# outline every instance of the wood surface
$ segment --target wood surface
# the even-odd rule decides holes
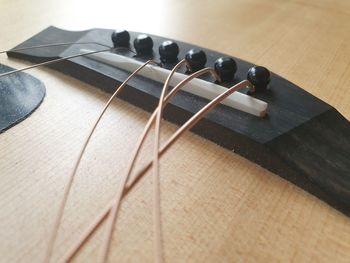
[[[346,215],[350,215],[350,122],[328,104],[272,72],[268,92],[257,92],[251,95],[268,103],[267,116],[263,118],[258,117],[220,105],[207,114],[191,131],[221,146],[242,156],[247,159],[288,180],[334,207]],[[117,87],[126,79],[129,73],[84,57],[73,59],[51,64],[49,67],[75,78],[109,93],[113,93]],[[95,29],[80,31],[69,31],[50,26],[17,46],[14,49],[38,45],[46,43],[77,41],[90,43],[98,39],[101,44],[112,47],[111,35],[114,30],[108,29]],[[136,76],[128,84],[118,97],[149,112],[153,112],[158,102],[163,83]],[[180,91],[166,107],[162,117],[177,125],[181,125],[203,107],[208,101]],[[79,54],[79,44],[61,48],[46,48],[7,53],[9,57],[21,59],[35,63],[39,61],[49,61],[58,57],[63,58]],[[179,57],[183,58],[189,49],[201,49],[207,54],[207,61],[206,66],[213,67],[216,59],[227,55],[176,40],[180,50]],[[246,80],[248,70],[255,65],[235,57],[238,69],[233,80],[222,84],[229,87],[240,81]],[[150,35],[156,47],[168,39],[158,36]],[[129,31],[131,43],[141,33]],[[154,51],[152,57],[156,61],[160,61],[159,55]],[[145,62],[151,58],[149,56],[143,57],[139,56],[138,59]],[[99,50],[100,46],[92,45],[91,50]],[[206,75],[205,79],[212,82],[212,76]],[[129,56],[134,54],[126,54],[124,49],[123,55]],[[175,65],[165,65],[170,68]],[[180,69],[185,72],[186,68]]]
[[[102,1],[91,3],[84,1],[20,1],[0,0],[0,49],[9,49],[50,25],[73,30],[80,30],[94,27],[121,28],[165,36],[217,50],[267,67],[276,73],[295,83],[338,109],[346,118],[350,119],[350,1],[302,1],[262,0],[220,1],[145,1],[132,2]],[[249,161],[195,135],[188,133],[161,159],[162,209],[165,255],[168,262],[350,262],[350,219],[318,199]],[[41,106],[30,118],[0,135],[0,262],[38,262],[42,260],[64,185],[88,129],[97,116],[108,96],[97,89],[49,69],[35,69],[30,72],[46,84],[47,96]],[[54,252],[54,261],[58,261],[91,220],[104,206],[112,196],[130,153],[150,114],[117,99],[103,121],[86,153],[69,201]],[[149,175],[125,199],[114,237],[110,262],[152,262],[152,182]],[[76,262],[95,262],[102,236],[101,228],[76,258]],[[140,166],[148,160],[153,145],[150,137],[140,159]],[[14,67],[22,67],[28,64],[3,56],[1,62]],[[173,125],[164,122],[162,137],[164,141],[177,127]]]

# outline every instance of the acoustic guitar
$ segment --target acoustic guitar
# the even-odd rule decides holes
[[[164,260],[168,262],[305,261],[348,262],[350,255],[349,145],[350,141],[349,122],[349,50],[348,46],[350,19],[346,1],[317,3],[266,1],[201,3],[179,3],[170,1],[163,3],[135,3],[136,13],[123,14],[122,10],[131,9],[127,3],[102,3],[97,7],[83,3],[55,3],[44,14],[39,11],[49,3],[39,2],[36,7],[28,4],[4,1],[1,50],[13,49],[1,61],[3,72],[39,63],[95,50],[103,45],[117,47],[111,52],[105,51],[56,63],[11,76],[12,85],[22,77],[28,80],[22,88],[34,86],[37,98],[29,103],[18,96],[15,105],[33,103],[32,109],[4,128],[0,135],[1,215],[2,240],[0,250],[2,262],[42,262],[64,190],[75,160],[92,125],[112,92],[129,75],[113,66],[112,60],[120,56],[143,62],[150,58],[160,62],[159,67],[168,71],[177,60],[158,53],[169,38],[179,46],[179,60],[201,50],[206,56],[205,65],[217,68],[222,80],[214,84],[212,78],[206,76],[202,80],[225,89],[247,78],[256,87],[255,92],[244,89],[229,98],[240,96],[250,104],[232,108],[230,102],[217,107],[169,149],[160,159],[161,214],[163,234]],[[107,111],[86,150],[69,195],[51,258],[51,262],[62,261],[67,251],[114,195],[135,144],[159,98],[161,83],[138,75]],[[109,253],[109,262],[152,262],[153,256],[152,177],[149,171],[124,196]],[[178,93],[165,109],[162,125],[161,145],[209,99],[187,90]],[[102,223],[74,257],[74,261],[93,262],[97,260],[106,224]],[[154,138],[149,135],[135,166],[136,172],[149,162]],[[126,46],[133,51],[119,49],[113,35],[113,28],[127,28],[130,37]],[[229,79],[221,72],[219,59],[234,58],[235,68]],[[144,39],[146,33],[153,43],[150,53],[138,48],[137,42]],[[70,45],[21,50],[25,46],[70,42]],[[267,70],[266,85],[256,80],[255,70]],[[13,102],[7,99],[8,82],[2,81],[2,101]],[[185,76],[191,73],[189,68],[182,68],[178,74]],[[23,22],[12,23],[19,11]],[[155,6],[151,14],[144,14],[148,6]],[[61,16],[66,14],[77,19],[69,21]],[[121,13],[116,22],[109,19]]]

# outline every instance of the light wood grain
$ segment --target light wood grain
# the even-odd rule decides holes
[[[91,2],[80,0],[44,1],[0,0],[0,49],[11,48],[49,25],[75,30],[95,27],[122,28],[166,36],[227,53],[269,68],[334,106],[350,120],[350,2],[346,0],[305,0],[285,1],[281,0],[191,1],[101,1]],[[162,216],[164,224],[164,241],[166,262],[350,262],[350,220],[318,199],[256,165],[193,134],[186,134],[161,161]],[[30,72],[46,84],[47,96],[41,107],[27,120],[0,135],[0,262],[38,262],[42,260],[64,185],[84,137],[108,96],[90,86],[48,69],[35,69]],[[104,206],[112,196],[132,148],[150,115],[117,99],[89,146],[70,197],[54,253],[55,261],[59,260],[90,221]],[[152,183],[149,175],[128,196],[123,203],[110,258],[110,262],[152,262]],[[95,262],[103,232],[99,230],[76,258],[76,262]],[[144,163],[151,154],[151,137],[144,148],[140,163]],[[15,67],[23,67],[25,63],[4,57],[0,61]],[[165,122],[162,138],[167,138],[176,127]]]

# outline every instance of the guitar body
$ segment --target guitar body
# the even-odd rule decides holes
[[[273,72],[269,92],[252,95],[269,103],[268,115],[263,119],[220,106],[205,118],[191,133],[187,133],[161,160],[161,192],[165,255],[167,262],[306,261],[328,261],[347,262],[350,256],[350,222],[345,214],[349,214],[349,91],[345,88],[349,82],[349,71],[346,66],[349,49],[341,44],[346,41],[345,30],[350,24],[347,14],[336,14],[324,3],[318,8],[303,6],[302,13],[312,14],[311,18],[300,18],[300,5],[290,3],[281,5],[270,0],[265,7],[255,1],[248,3],[220,3],[220,10],[226,10],[222,16],[216,6],[204,7],[199,1],[190,7],[192,15],[199,9],[211,19],[201,27],[199,18],[192,24],[183,20],[180,24],[167,23],[167,30],[153,31],[150,23],[136,29],[141,32],[154,32],[154,54],[157,55],[158,44],[167,37],[185,40],[180,43],[180,59],[189,48],[205,45],[209,66],[224,53],[244,59],[237,59],[238,71],[234,83],[245,78],[251,63],[264,65]],[[0,247],[4,262],[41,261],[65,183],[83,141],[113,88],[126,77],[127,73],[85,58],[80,58],[47,67],[30,71],[35,77],[43,81],[47,89],[47,96],[41,106],[27,119],[0,135],[1,208],[3,217],[0,222],[4,243]],[[135,143],[155,105],[161,84],[137,76],[120,98],[115,101],[100,125],[85,155],[70,197],[54,252],[54,261],[59,260],[93,218],[100,211],[113,195]],[[147,174],[124,199],[112,246],[110,262],[152,262],[152,178]],[[47,21],[23,28],[2,19],[6,26],[0,32],[8,37],[1,49],[15,46],[27,39],[22,45],[96,39],[111,46],[110,30],[98,29],[72,32],[51,27],[36,36],[35,34],[48,26]],[[181,92],[166,111],[162,129],[162,141],[166,140],[177,127],[203,105],[205,101]],[[37,62],[80,52],[78,47],[71,46],[60,49],[48,49],[8,54],[21,59],[3,59],[2,63],[17,68],[24,67],[23,59]],[[101,227],[74,260],[78,262],[95,262],[102,235]],[[153,141],[151,135],[142,152],[136,171],[149,159]],[[91,6],[90,15],[82,14],[75,26],[82,28],[95,27],[89,20],[94,12]],[[330,31],[318,26],[325,18],[336,30],[331,41],[321,38]],[[188,5],[173,2],[173,12],[189,18]],[[62,25],[60,12],[52,8],[50,24]],[[254,6],[271,10],[271,17],[250,10]],[[251,17],[259,26],[255,29],[244,17]],[[8,12],[15,12],[15,5],[8,2]],[[346,3],[339,1],[339,10],[346,10]],[[224,22],[233,24],[232,28],[219,27]],[[31,7],[26,6],[30,14],[37,14]],[[161,15],[167,22],[169,13]],[[222,17],[220,23],[214,17]],[[285,79],[297,83],[300,88]]]
[[[268,90],[254,93],[252,96],[268,103],[267,116],[259,117],[221,105],[215,109],[194,127],[193,131],[200,135],[214,142],[255,162],[265,168],[276,173],[319,197],[350,216],[350,123],[332,107],[272,72]],[[117,86],[121,84],[130,73],[85,57],[80,57],[50,65],[51,67],[110,93],[114,92]],[[106,46],[113,46],[111,38],[113,30],[95,29],[78,32],[62,30],[54,27],[50,27],[15,47],[15,49],[58,42],[83,42],[87,43],[96,41]],[[150,80],[143,77],[135,77],[121,95],[124,100],[149,111],[154,111],[159,99],[163,83]],[[165,109],[164,117],[172,122],[181,125],[205,105],[209,101],[185,92],[180,92]],[[37,63],[79,54],[82,46],[76,44],[63,48],[52,47],[30,50],[8,52],[9,57],[24,59]],[[207,66],[214,67],[215,60],[226,55],[189,44],[177,42],[180,50],[179,57],[184,58],[187,51],[194,49],[204,50],[207,55]],[[233,80],[223,83],[227,88],[247,78],[247,71],[254,65],[235,57],[238,69]],[[161,63],[157,49],[152,54],[144,56],[121,50],[119,54],[146,62],[149,58]],[[155,48],[168,39],[156,36],[152,36]],[[101,50],[101,46],[92,44],[87,46],[94,50]],[[142,33],[131,32],[131,42]],[[174,64],[164,64],[160,67],[171,69]],[[187,69],[182,68],[184,74]],[[207,81],[211,80],[208,76]]]

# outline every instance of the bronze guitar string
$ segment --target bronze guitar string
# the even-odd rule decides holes
[[[151,60],[149,60],[143,64],[139,67],[131,74],[128,77],[116,90],[110,98],[99,115],[87,137],[78,156],[77,160],[75,164],[72,172],[68,178],[68,182],[67,182],[61,202],[59,208],[58,212],[49,241],[44,260],[44,262],[49,263],[52,255],[53,249],[54,244],[57,237],[58,231],[60,226],[64,211],[74,180],[76,174],[80,164],[81,160],[91,138],[94,132],[102,117],[115,97],[121,92],[131,78],[132,78],[142,69],[149,63],[155,63]]]
[[[45,44],[37,45],[33,46],[23,47],[0,51],[0,55],[1,54],[9,52],[13,52],[29,50],[34,49],[49,47],[65,46],[83,44],[94,44],[102,46],[109,48],[113,48],[109,46],[101,43],[95,42],[60,42],[62,43]]]
[[[23,50],[27,50],[40,48],[49,47],[64,46],[68,45],[91,44],[102,45],[100,46],[108,47],[108,49],[105,49],[94,51],[82,53],[68,56],[39,63],[26,67],[19,69],[17,69],[3,73],[0,74],[0,78],[9,75],[19,72],[22,72],[31,69],[56,63],[67,60],[94,54],[108,51],[127,50],[135,54],[135,51],[131,50],[130,48],[122,47],[110,47],[106,45],[98,43],[99,42],[80,42],[70,43],[69,42],[65,43],[49,44],[33,46],[21,48],[9,50],[4,50],[0,51],[0,54],[8,52],[18,51]],[[158,65],[158,63],[154,62],[154,63]]]
[[[94,230],[95,230],[110,211],[111,207],[115,204],[115,199],[112,199],[110,203],[93,221],[80,237],[73,245],[66,255],[63,258],[63,262],[69,261],[75,256],[78,251],[91,235]],[[164,107],[174,95],[188,82],[194,78],[204,74],[208,73],[212,74],[215,79],[219,79],[214,69],[210,68],[205,68],[194,73],[189,76],[174,87],[164,99]],[[157,111],[160,109],[156,108],[149,119],[141,135],[135,148],[133,157],[130,161],[129,165],[131,173],[135,161],[141,147],[145,139],[149,132],[151,127],[155,120]],[[129,179],[128,183],[130,180],[133,184],[140,177],[136,176],[136,177]],[[125,196],[126,192],[124,187],[123,195],[121,197]],[[130,190],[130,186],[127,187],[127,191]]]
[[[78,54],[73,55],[51,60],[45,62],[39,63],[26,67],[19,69],[17,69],[0,74],[0,78],[6,76],[19,72],[22,72],[31,69],[35,68],[52,64],[63,61],[79,57],[81,57],[93,54],[109,51],[113,50],[115,48],[107,48],[109,49],[104,49],[96,51],[94,51]]]
[[[158,109],[156,116],[154,146],[153,159],[154,157],[153,174],[153,209],[154,243],[154,262],[158,263],[162,263],[164,258],[163,251],[163,245],[162,240],[163,236],[162,231],[161,214],[160,187],[158,155],[159,142],[160,138],[160,125],[163,107],[164,98],[167,91],[170,80],[174,73],[186,60],[184,59],[177,64],[168,76],[165,82],[159,100]]]
[[[153,200],[154,204],[153,209],[154,224],[155,228],[154,230],[155,242],[155,251],[159,253],[155,257],[157,263],[162,263],[163,261],[162,235],[161,214],[160,181],[159,176],[159,155],[161,128],[161,120],[163,112],[165,105],[164,101],[165,95],[167,91],[169,82],[174,70],[167,78],[165,83],[159,100],[158,110],[156,112],[155,135],[153,153]],[[211,71],[214,76],[216,80],[220,82],[220,78],[215,71]],[[181,87],[190,81],[190,77],[187,81],[183,82]],[[175,92],[178,90],[175,86]],[[191,67],[188,65],[189,69]]]
[[[109,218],[107,224],[107,228],[105,231],[105,235],[104,240],[100,254],[98,262],[105,262],[107,261],[113,232],[119,210],[121,199],[125,186],[126,182],[128,181],[140,149],[146,136],[142,136],[134,151],[127,167],[126,173],[122,177],[121,181],[118,186],[116,194],[114,198],[115,202],[109,214]],[[162,262],[163,255],[161,243],[161,235],[160,214],[156,207],[158,206],[159,201],[156,199],[153,206],[157,211],[154,211],[154,251],[154,256],[155,262]],[[160,105],[164,97],[164,91],[167,90],[169,82],[174,73],[186,62],[186,60],[182,60],[175,65],[167,77],[162,90],[159,102]],[[153,184],[157,184],[159,183],[155,178]],[[154,188],[154,192],[158,191]]]

